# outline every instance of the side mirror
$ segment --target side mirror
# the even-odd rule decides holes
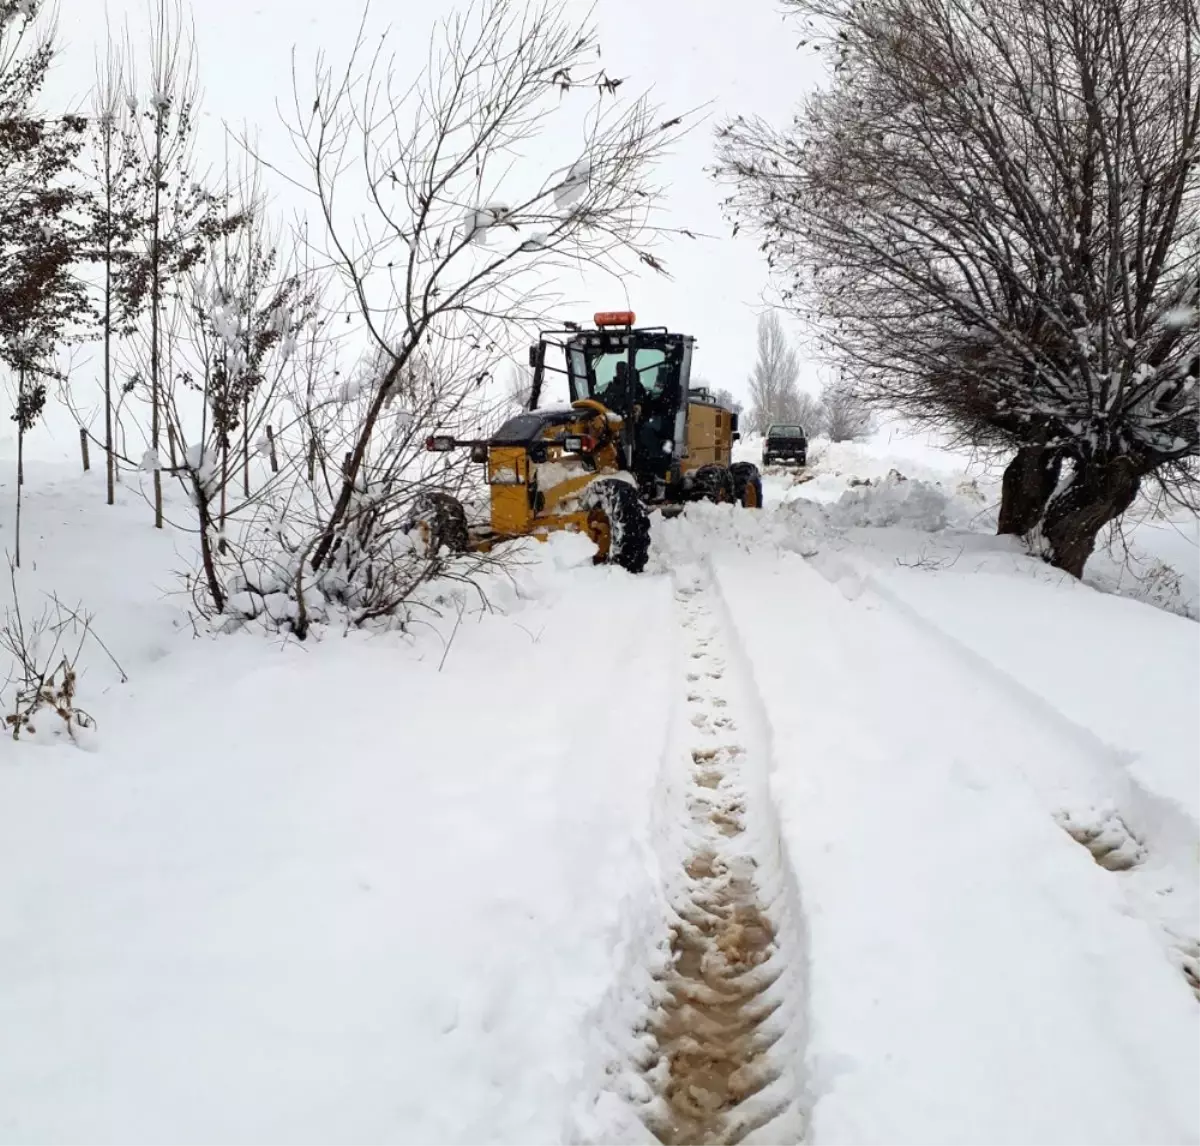
[[[734,430],[732,433],[731,438],[734,442],[740,440],[742,436],[740,430]]]
[[[528,363],[531,369],[536,369],[540,365],[539,344],[534,343],[529,347]]]
[[[487,463],[489,455],[487,443],[477,443],[471,447],[470,454],[470,458],[472,462],[481,463]]]

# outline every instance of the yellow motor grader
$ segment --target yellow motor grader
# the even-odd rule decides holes
[[[722,406],[705,389],[689,387],[694,338],[657,327],[636,327],[633,312],[596,313],[593,328],[571,325],[563,330],[542,332],[528,359],[534,374],[528,408],[508,420],[488,439],[464,440],[437,434],[425,442],[431,452],[469,448],[472,460],[485,465],[490,495],[490,521],[469,527],[462,504],[446,493],[427,492],[417,499],[411,525],[420,529],[433,549],[486,551],[501,541],[530,536],[544,539],[551,531],[570,530],[587,534],[597,544],[597,562],[609,561],[637,573],[646,565],[649,546],[649,507],[677,514],[688,501],[735,502],[752,509],[762,506],[762,479],[752,462],[731,463],[732,443],[739,438],[736,413]],[[548,371],[566,375],[571,405],[538,408]],[[548,364],[549,350],[561,352],[562,366]]]

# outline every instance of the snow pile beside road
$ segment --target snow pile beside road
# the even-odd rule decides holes
[[[827,521],[839,528],[904,526],[926,532],[936,532],[945,528],[949,522],[950,499],[943,490],[925,481],[908,479],[893,469],[880,484],[868,483],[848,490],[826,511]]]

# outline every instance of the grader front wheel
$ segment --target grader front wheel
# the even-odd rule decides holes
[[[636,488],[628,482],[618,479],[598,479],[585,488],[580,499],[583,508],[600,517],[607,528],[608,549],[597,556],[597,561],[619,565],[632,573],[641,573],[648,560],[650,537],[649,517]]]
[[[465,511],[461,503],[451,495],[438,491],[426,491],[417,495],[410,511],[407,526],[407,531],[415,531],[422,540],[430,557],[436,558],[444,548],[454,555],[466,552],[469,547],[469,537]]]

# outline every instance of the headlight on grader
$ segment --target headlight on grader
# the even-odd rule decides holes
[[[595,439],[588,435],[566,435],[562,440],[562,446],[565,451],[575,453],[590,452],[594,450],[596,445]]]
[[[434,452],[448,452],[454,449],[456,444],[455,438],[450,435],[435,435],[427,438],[425,445],[427,451]]]

